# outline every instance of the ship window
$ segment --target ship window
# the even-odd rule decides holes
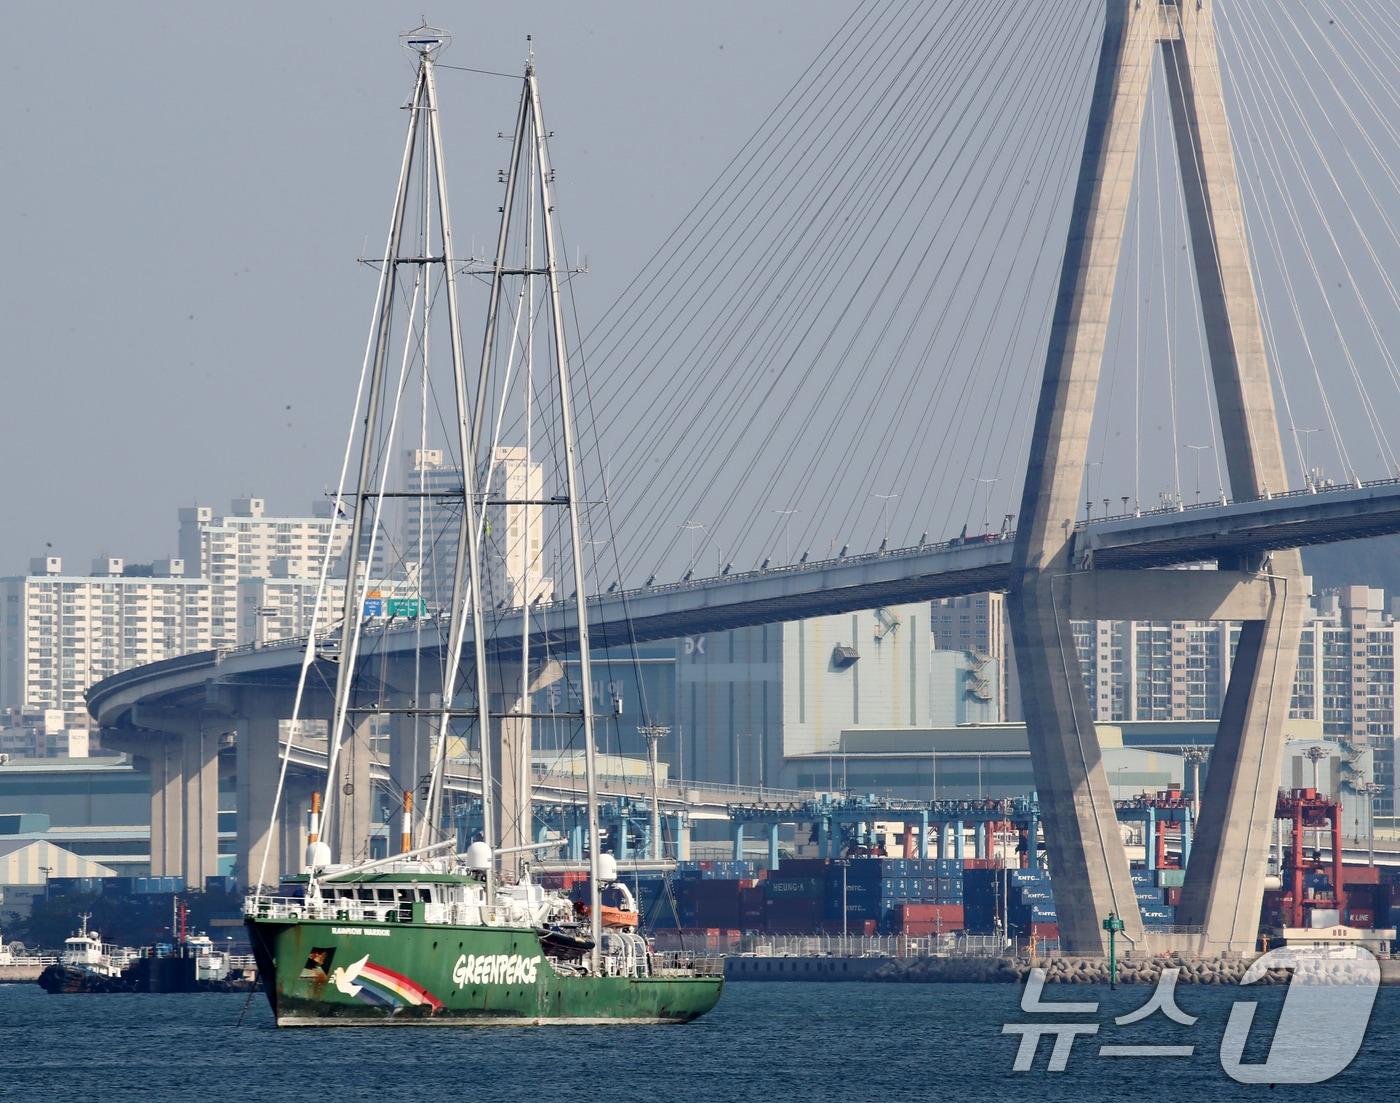
[[[423,902],[429,902],[431,899],[431,894],[429,889],[425,888],[420,888],[418,891],[418,899]]]
[[[379,889],[379,902],[390,903],[394,902],[395,896],[393,889]]]

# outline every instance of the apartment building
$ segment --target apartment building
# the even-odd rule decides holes
[[[523,601],[548,600],[553,594],[553,582],[544,572],[543,537],[553,507],[538,505],[544,494],[543,467],[537,462],[527,462],[525,448],[503,445],[494,449],[487,489],[487,505],[483,529],[481,566],[487,605],[518,605]],[[459,540],[463,480],[460,467],[448,461],[442,449],[414,449],[405,454],[406,492],[426,495],[405,498],[398,547],[405,562],[422,562],[423,595],[430,612],[450,608],[451,586]]]
[[[130,667],[212,647],[211,627],[212,585],[205,579],[186,577],[181,559],[162,560],[136,573],[115,557],[97,560],[88,575],[65,575],[61,558],[53,556],[32,560],[29,574],[0,580],[4,611],[3,631],[0,635],[0,706],[31,714],[58,709],[73,723],[87,727],[83,693],[92,683]]]

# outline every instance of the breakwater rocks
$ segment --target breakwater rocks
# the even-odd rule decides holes
[[[877,981],[940,983],[1023,983],[1033,967],[1045,969],[1047,984],[1106,984],[1110,981],[1108,961],[1102,958],[1059,957],[1047,959],[967,958],[916,958],[887,960],[868,978]],[[1119,963],[1119,984],[1156,984],[1165,968],[1178,968],[1177,984],[1236,985],[1250,964],[1243,959],[1169,957],[1145,959],[1127,959]],[[1271,969],[1256,984],[1286,984],[1290,973],[1288,969]]]

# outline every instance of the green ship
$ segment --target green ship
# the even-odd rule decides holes
[[[433,60],[449,36],[424,25],[402,39],[418,60],[406,145],[365,363],[292,718],[296,723],[311,671],[336,683],[327,740],[327,784],[312,798],[304,872],[264,889],[267,860],[251,876],[243,913],[257,965],[277,1026],[676,1023],[689,1021],[715,1007],[724,985],[720,961],[657,953],[639,931],[641,918],[599,831],[594,702],[586,602],[574,426],[551,189],[553,178],[533,59],[526,65],[491,284],[481,376],[469,385],[463,367],[455,278],[465,264],[452,247]],[[578,712],[547,715],[576,724],[586,766],[587,862],[580,846],[535,826],[525,762],[531,762],[531,689],[521,692],[513,711],[494,711],[488,675],[502,674],[501,625],[519,623],[520,686],[535,686],[552,661],[547,646],[533,645],[532,607],[551,595],[531,587],[528,558],[513,610],[498,602],[489,659],[483,595],[488,496],[497,450],[485,401],[506,275],[523,277],[514,323],[533,335],[536,277],[549,305],[554,394],[545,409],[558,416],[558,485],[509,502],[522,512],[492,536],[497,557],[507,530],[523,529],[540,558],[534,506],[566,509],[554,532],[573,579],[570,618],[576,622]],[[422,366],[419,450],[427,450],[428,343],[431,267],[445,299],[455,405],[443,445],[463,459],[455,515],[457,540],[449,606],[428,621],[426,595],[412,590],[424,561],[423,539],[402,576],[409,595],[383,602],[354,555],[343,555],[343,602],[334,635],[316,628],[331,621],[329,578],[338,525],[349,530],[342,544],[373,564],[387,496],[382,475],[403,444],[394,439],[411,361]],[[432,766],[425,780],[402,780],[404,819],[399,854],[366,861],[370,841],[331,816],[334,801],[351,801],[356,787],[338,774],[339,755],[370,713],[384,712],[372,650],[383,636],[372,620],[387,614],[409,618],[417,654],[436,649],[412,671],[411,715],[415,752],[422,723]],[[481,786],[478,838],[443,814],[448,747],[473,741]],[[525,411],[524,471],[530,472],[532,377],[532,337],[512,342],[502,377],[501,410]],[[532,854],[572,850],[552,866],[589,872],[587,904],[532,878]],[[395,385],[389,348],[394,311],[409,303],[402,365]],[[506,256],[516,193],[526,195],[523,255]],[[518,764],[510,784],[492,766],[497,754]],[[525,395],[513,405],[504,390],[514,372]],[[355,437],[359,437],[358,482],[347,486]],[[272,807],[282,807],[290,740]],[[322,810],[338,837],[321,839]],[[435,685],[418,682],[423,668],[439,673]],[[537,259],[536,221],[543,227],[543,257]],[[414,795],[425,794],[421,818],[414,819]],[[421,503],[442,495],[419,484]],[[416,226],[417,241],[405,241],[404,225]],[[655,837],[651,860],[662,864]],[[486,737],[499,722],[500,740]]]
[[[724,984],[718,962],[654,953],[640,935],[626,928],[602,932],[599,972],[590,969],[588,936],[570,930],[571,902],[534,885],[500,886],[495,906],[485,905],[485,874],[436,872],[426,869],[373,871],[318,886],[317,899],[260,897],[246,920],[258,965],[278,1026],[674,1023],[689,1021],[713,1008]]]

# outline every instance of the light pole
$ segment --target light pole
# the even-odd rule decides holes
[[[777,514],[783,516],[784,520],[785,538],[785,556],[784,560],[785,564],[791,564],[790,533],[790,522],[791,516],[800,511],[790,508],[789,509],[773,510]]]
[[[987,491],[984,500],[982,534],[988,533],[989,527],[990,500],[999,478],[995,477],[988,478],[978,478],[974,481],[979,485],[987,484]]]
[[[1310,491],[1314,489],[1314,482],[1310,465],[1310,437],[1321,430],[1314,428],[1295,428],[1294,433],[1301,437],[1303,460],[1305,489]]]
[[[1192,766],[1192,817],[1194,822],[1199,823],[1200,805],[1200,768],[1207,758],[1207,751],[1198,745],[1183,749],[1183,759]]]
[[[1367,796],[1368,825],[1368,866],[1375,867],[1374,847],[1374,824],[1375,802],[1377,795],[1384,791],[1384,786],[1374,781],[1368,781],[1360,789]]]
[[[1200,469],[1201,452],[1210,449],[1211,445],[1189,444],[1186,447],[1195,453],[1195,498],[1196,504],[1200,504],[1201,496]]]
[[[652,787],[651,798],[651,859],[657,860],[662,858],[661,827],[659,801],[659,741],[670,734],[671,728],[666,725],[643,725],[637,727],[637,732],[646,740]]]
[[[582,543],[590,547],[605,547],[610,543],[606,540],[590,540],[583,540]],[[593,567],[596,578],[598,574],[597,553],[593,553]],[[503,552],[500,556],[504,576],[504,573],[506,556]]]
[[[882,538],[886,545],[888,541],[888,502],[898,497],[897,493],[882,494],[876,493],[871,495],[882,500],[883,531]]]
[[[1322,760],[1329,757],[1328,751],[1319,745],[1314,745],[1307,748],[1304,752],[1305,757],[1312,762],[1313,770],[1313,788],[1316,793],[1321,794],[1320,781],[1320,764]],[[1322,843],[1322,830],[1319,826],[1314,837],[1314,847],[1320,851]]]
[[[840,859],[837,864],[841,867],[842,875],[842,928],[843,950],[848,952],[848,881],[847,874],[849,863],[849,859]]]
[[[260,647],[268,642],[268,622],[279,615],[278,607],[265,605],[255,608],[255,640]]]
[[[721,549],[705,525],[688,519],[681,527],[691,532],[691,552],[688,567],[693,569],[696,562],[695,538],[694,534],[696,530],[703,532],[707,540],[714,545],[716,556],[716,567],[715,576],[719,576],[721,569]]]
[[[755,774],[757,781],[757,786],[761,791],[765,785],[764,753],[766,742],[765,733],[735,733],[736,753],[735,784],[741,784],[741,767],[743,755],[744,740],[754,739],[756,764]]]

